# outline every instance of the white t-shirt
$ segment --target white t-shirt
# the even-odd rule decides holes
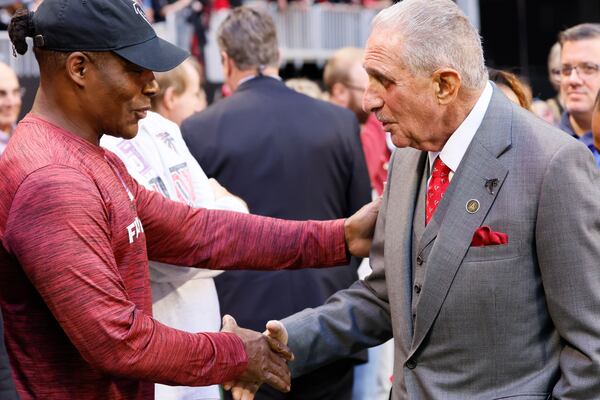
[[[126,166],[132,177],[147,188],[162,193],[165,197],[196,207],[248,212],[246,205],[233,195],[216,200],[207,177],[186,146],[178,126],[157,113],[149,112],[146,118],[140,121],[138,135],[130,141],[105,135],[101,140],[101,145],[119,156]],[[150,270],[153,299],[153,313],[157,320],[171,327],[191,332],[217,332],[220,328],[220,314],[218,298],[212,277],[218,275],[220,271],[181,267],[150,261]],[[156,384],[156,400],[220,400],[219,388],[215,385],[208,387],[175,387]]]
[[[1,130],[0,131],[0,155],[2,154],[8,144],[8,142],[10,138],[10,134]]]

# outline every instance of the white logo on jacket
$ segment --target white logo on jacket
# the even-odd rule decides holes
[[[134,239],[138,238],[140,234],[144,232],[142,224],[139,218],[137,217],[136,217],[133,223],[127,226],[127,228],[129,239],[129,244],[133,243]]]

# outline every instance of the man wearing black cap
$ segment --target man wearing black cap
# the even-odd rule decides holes
[[[97,146],[102,133],[125,138],[134,137],[158,87],[151,70],[165,71],[185,60],[187,53],[157,38],[134,0],[45,0],[36,13],[19,13],[12,21],[9,34],[17,52],[23,54],[27,49],[26,36],[32,37],[40,71],[40,86],[31,113],[21,121],[0,161],[0,269],[0,304],[5,317],[6,341],[19,395],[24,399],[153,399],[153,382],[199,386],[238,379],[255,384],[266,382],[281,390],[289,390],[289,373],[284,361],[291,357],[284,345],[257,333],[239,328],[229,316],[221,333],[187,333],[166,327],[152,318],[148,258],[176,265],[191,265],[208,268],[295,268],[318,265],[335,265],[347,262],[348,253],[361,256],[369,250],[376,207],[366,209],[345,221],[309,222],[289,222],[234,213],[190,208],[143,189],[131,178],[117,156]]]

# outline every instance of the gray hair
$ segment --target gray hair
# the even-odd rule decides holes
[[[372,25],[373,29],[391,30],[396,35],[401,35],[403,51],[398,55],[405,61],[408,68],[413,74],[432,74],[437,68],[450,67],[458,71],[461,75],[463,86],[469,89],[481,89],[487,81],[488,75],[484,60],[481,39],[477,31],[457,5],[450,0],[404,0],[381,11],[374,19]]]
[[[279,52],[276,28],[271,17],[257,10],[243,6],[233,9],[218,29],[217,39],[219,46],[234,62],[240,70],[255,68],[261,69],[267,66],[277,67],[279,63]]]
[[[590,39],[600,38],[600,24],[596,23],[582,23],[584,24],[579,24],[560,32],[559,37],[559,41],[561,45],[569,41],[577,41],[581,40]]]

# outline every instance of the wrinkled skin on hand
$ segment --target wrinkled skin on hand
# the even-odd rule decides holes
[[[368,257],[370,250],[375,229],[375,225],[381,204],[381,197],[364,206],[350,217],[346,219],[344,227],[347,247],[351,255],[358,257]]]
[[[256,392],[263,383],[268,384],[279,391],[286,392],[290,391],[291,378],[287,362],[293,359],[293,355],[287,346],[287,332],[279,322],[269,322],[273,327],[273,335],[260,333],[250,330],[238,327],[233,317],[226,315],[223,319],[222,332],[230,332],[238,335],[244,344],[248,359],[248,366],[245,372],[237,378],[236,382],[226,382],[224,386],[225,390],[232,390],[232,395],[235,400],[252,400]]]

